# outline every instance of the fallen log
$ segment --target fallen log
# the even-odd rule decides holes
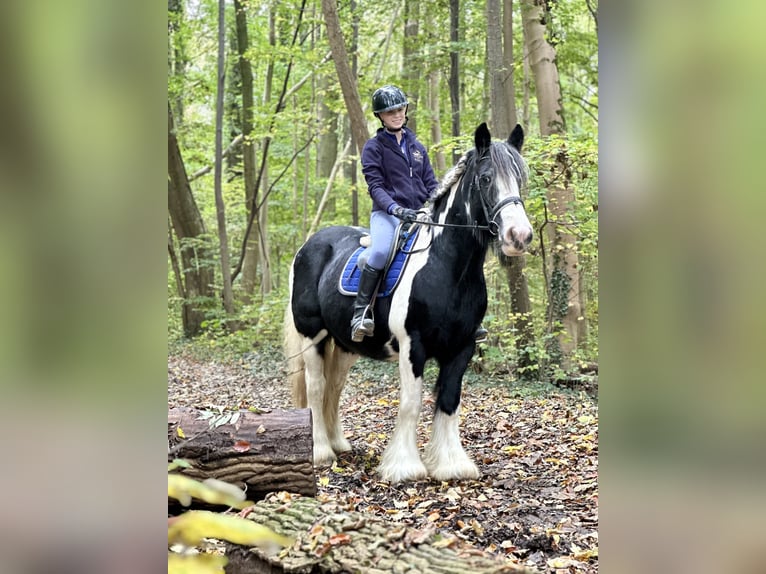
[[[168,410],[169,459],[185,459],[192,467],[180,469],[183,474],[199,480],[213,478],[227,482],[244,489],[249,500],[260,500],[271,492],[284,491],[310,496],[316,495],[316,481],[313,464],[313,443],[311,414],[310,409],[280,410],[260,414],[241,410],[235,421],[212,428],[209,421],[200,418],[201,411],[190,408],[177,408]]]
[[[533,573],[513,560],[494,556],[472,546],[455,536],[439,533],[434,529],[418,529],[387,521],[383,518],[350,510],[337,502],[325,501],[282,493],[275,493],[239,514],[296,540],[291,546],[277,553],[269,553],[261,549],[226,543],[226,554],[229,560],[225,568],[226,574],[305,574],[358,572],[368,574],[384,574],[403,572],[426,572],[436,574],[478,574]]]

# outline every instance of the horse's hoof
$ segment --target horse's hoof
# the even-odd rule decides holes
[[[318,448],[317,449],[315,445],[313,456],[314,460],[313,462],[314,466],[320,467],[325,466],[331,466],[333,462],[337,459],[337,457],[334,450],[328,446],[329,447],[323,448]]]
[[[424,465],[418,460],[418,464],[403,465],[401,464],[387,465],[383,463],[377,468],[377,472],[383,482],[397,483],[417,481],[427,478],[427,471]]]
[[[441,481],[458,480],[468,480],[477,479],[481,476],[477,466],[469,460],[467,464],[457,465],[447,468],[440,468],[429,471],[429,474],[433,479]]]
[[[446,481],[455,479],[459,480],[470,479],[477,479],[481,476],[479,470],[475,463],[464,453],[460,456],[447,457],[442,459],[438,459],[434,456],[435,452],[431,449],[427,448],[424,460],[429,476],[436,480]]]
[[[348,440],[344,438],[340,438],[332,441],[332,448],[335,453],[347,452],[352,450],[352,446]]]

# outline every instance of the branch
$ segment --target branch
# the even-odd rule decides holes
[[[320,222],[322,213],[338,170],[340,166],[346,158],[351,146],[353,140],[349,139],[339,158],[336,161],[332,169],[325,189],[319,204],[315,218],[310,227],[308,233],[309,236],[313,234]]]
[[[598,8],[593,6],[592,1],[593,0],[586,0],[586,4],[587,8],[592,16],[593,17],[596,29],[596,33],[598,34]]]
[[[223,152],[222,155],[222,159],[227,157],[231,154],[235,147],[241,143],[244,135],[240,134],[236,137],[235,137]],[[189,178],[190,182],[208,173],[213,169],[213,165],[209,165],[202,168],[193,174]]]
[[[293,155],[280,173],[272,182],[261,200],[257,205],[256,209],[259,210],[263,205],[275,186],[284,175],[298,157],[314,140],[315,134],[311,134],[311,135],[304,145],[299,148]]]
[[[330,60],[331,56],[331,52],[328,52],[315,68],[311,72],[307,73],[304,77],[291,87],[289,91],[285,94],[284,99],[287,99],[299,90],[316,72],[316,69],[320,67]]]
[[[585,106],[589,106],[597,111],[599,109],[598,105],[592,103],[580,96],[574,96],[573,99],[581,108],[585,113],[593,119],[596,124],[598,124],[598,117]]]
[[[258,213],[258,206],[256,205],[257,191],[260,187],[267,162],[268,154],[272,137],[269,135],[264,138],[262,154],[259,172],[254,186],[254,190],[248,206],[249,216],[247,225],[243,239],[238,262],[230,277],[232,282],[236,279],[241,271],[245,257],[247,245],[254,221]],[[284,108],[284,104],[288,90],[287,87],[292,69],[293,63],[293,57],[291,56],[286,70],[282,88],[278,102],[270,121],[268,133],[272,132],[278,115]],[[291,44],[291,48],[295,46],[305,10],[306,0],[302,0],[297,22]]]

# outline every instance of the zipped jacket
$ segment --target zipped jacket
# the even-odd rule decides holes
[[[361,155],[362,169],[373,204],[373,211],[381,210],[387,213],[396,205],[412,209],[420,209],[434,190],[439,186],[425,148],[416,138],[411,130],[404,128],[408,153],[406,157],[393,138],[386,134],[384,128],[377,129],[377,134],[366,142]]]

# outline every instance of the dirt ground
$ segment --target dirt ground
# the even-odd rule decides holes
[[[466,374],[463,392],[461,433],[466,450],[478,465],[482,476],[477,480],[448,482],[426,481],[394,485],[378,481],[374,472],[392,431],[398,407],[398,378],[395,365],[362,360],[353,368],[341,400],[341,412],[345,433],[354,448],[329,468],[317,469],[318,496],[328,497],[358,511],[383,516],[393,523],[422,528],[432,528],[460,537],[476,547],[544,572],[594,573],[598,571],[598,408],[593,389],[557,389],[551,386],[505,382],[486,384],[480,376]],[[185,406],[212,410],[256,407],[263,410],[291,407],[283,365],[273,353],[252,354],[233,366],[196,360],[186,356],[168,357],[168,407]],[[433,408],[432,396],[425,392],[419,431],[419,446],[427,442]],[[426,372],[426,390],[435,379]]]

